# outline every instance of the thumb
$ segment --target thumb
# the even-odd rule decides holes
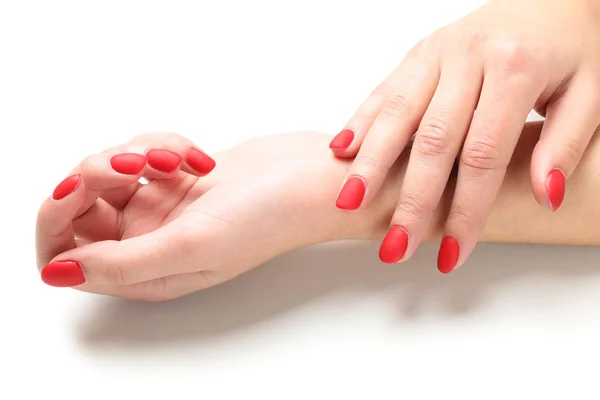
[[[184,228],[176,220],[148,234],[120,241],[102,241],[89,244],[64,252],[57,256],[41,270],[41,277],[44,282],[52,286],[68,287],[77,286],[87,282],[93,285],[128,285],[183,273],[195,272],[198,251],[201,251],[199,234]]]

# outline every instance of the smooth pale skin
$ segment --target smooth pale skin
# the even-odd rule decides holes
[[[552,170],[560,171],[569,180],[600,121],[600,0],[491,0],[476,11],[436,31],[415,46],[396,69],[372,92],[344,127],[355,132],[355,138],[347,149],[333,150],[338,157],[356,157],[349,171],[337,184],[342,185],[349,177],[360,176],[366,184],[365,206],[375,198],[388,172],[413,133],[417,132],[400,197],[390,223],[402,227],[409,235],[404,261],[412,256],[423,239],[444,191],[454,160],[459,159],[457,186],[444,227],[444,235],[455,238],[460,246],[459,266],[467,259],[483,231],[528,114],[533,108],[546,117],[546,123],[531,160],[531,188],[540,207],[551,208],[545,184]]]
[[[228,280],[282,253],[315,243],[347,239],[380,240],[386,233],[389,219],[394,211],[407,162],[407,151],[397,162],[383,185],[380,195],[361,211],[346,214],[336,208],[337,182],[347,173],[351,162],[335,159],[325,146],[332,137],[323,133],[299,132],[256,138],[216,155],[217,167],[207,177],[197,177],[181,171],[168,175],[147,171],[154,179],[142,187],[125,203],[122,198],[130,196],[139,176],[125,177],[113,172],[108,165],[109,155],[116,152],[137,150],[142,153],[149,148],[166,148],[180,152],[192,143],[175,134],[149,134],[138,137],[128,144],[88,158],[74,170],[83,173],[83,183],[70,195],[61,200],[46,199],[38,214],[37,239],[38,266],[42,268],[52,260],[74,260],[80,262],[87,282],[76,289],[90,292],[151,301],[161,301],[176,298]],[[567,200],[561,210],[555,213],[539,207],[530,192],[529,177],[529,156],[542,127],[535,122],[526,127],[482,237],[486,242],[541,243],[580,245],[600,245],[600,178],[600,142],[594,138],[576,173],[571,177]],[[452,193],[452,181],[425,237],[429,241],[439,240]],[[107,188],[121,185],[121,189],[93,192],[86,182]],[[71,218],[82,213],[84,209],[88,210],[71,224]],[[96,200],[98,193],[116,207],[103,200]],[[87,240],[74,240],[74,234]],[[123,187],[124,178],[130,186]]]

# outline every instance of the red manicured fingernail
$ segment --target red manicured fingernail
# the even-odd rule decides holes
[[[71,176],[70,176],[65,179],[60,183],[57,186],[53,192],[52,197],[55,200],[60,200],[64,198],[75,191],[79,185],[81,181],[81,174],[76,174]]]
[[[130,175],[134,175],[138,174],[143,170],[146,165],[147,161],[146,157],[142,155],[134,153],[126,153],[113,156],[110,161],[111,167],[117,172],[123,174]]]
[[[153,168],[159,171],[170,173],[176,170],[179,166],[181,164],[182,158],[179,154],[168,150],[162,149],[153,149],[146,152],[146,157],[149,165]]]
[[[455,268],[458,260],[459,254],[459,245],[455,238],[449,237],[444,237],[441,243],[438,255],[437,265],[440,272],[446,274],[452,272]]]
[[[207,174],[211,172],[214,168],[216,166],[216,162],[209,156],[198,150],[194,148],[189,148],[185,154],[185,160],[188,165],[195,170],[203,174]]]
[[[354,131],[347,129],[343,130],[334,137],[330,143],[329,148],[336,150],[344,150],[348,148],[354,139]]]
[[[339,194],[336,203],[336,207],[343,210],[355,210],[359,208],[363,200],[366,190],[364,181],[360,178],[356,177],[352,177],[346,181]]]
[[[565,189],[566,183],[564,174],[559,169],[553,169],[548,176],[546,183],[547,194],[552,210],[552,211],[556,211],[561,205],[564,199],[565,193]]]
[[[403,258],[407,248],[408,242],[408,234],[404,229],[399,226],[392,226],[389,230],[384,239],[380,248],[379,257],[382,262],[389,263],[397,263]]]
[[[74,261],[57,261],[47,265],[47,266],[42,269],[41,274],[41,278],[43,282],[51,286],[60,287],[70,287],[79,285],[84,283],[85,279],[80,264]]]

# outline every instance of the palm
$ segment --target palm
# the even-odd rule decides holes
[[[184,199],[193,201],[192,193],[200,196],[201,192],[189,190],[199,183],[198,178],[179,172],[177,176],[168,180],[153,180],[139,188],[127,203],[121,212],[122,223],[118,239],[125,239],[146,234],[155,230],[179,216],[184,209],[180,205]]]
[[[322,155],[316,155],[300,150],[305,146],[313,146],[313,137],[309,134],[292,136],[295,140],[276,137],[254,139],[215,156],[219,165],[208,177],[197,178],[181,173],[171,180],[154,180],[139,189],[123,210],[123,239],[145,234],[171,223],[184,230],[187,237],[200,244],[211,242],[209,249],[202,245],[202,269],[217,268],[227,273],[220,278],[226,279],[281,253],[303,245],[323,240],[319,237],[309,239],[308,233],[316,226],[323,223],[318,214],[303,197],[309,192],[312,185],[311,172],[305,167],[311,164],[307,159],[320,159]]]

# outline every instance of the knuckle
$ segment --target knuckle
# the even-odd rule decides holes
[[[506,37],[494,42],[492,49],[492,62],[501,69],[502,73],[507,76],[520,75],[532,75],[535,71],[536,54],[531,47],[527,45],[521,40],[515,37]]]
[[[47,237],[50,239],[58,239],[64,237],[64,235],[72,229],[72,227],[71,223],[68,223],[61,227],[56,227],[53,231],[48,233]]]
[[[119,286],[124,286],[136,281],[135,277],[133,275],[132,270],[125,268],[123,264],[119,263],[109,263],[105,269],[105,274],[106,280],[112,284]]]
[[[428,206],[427,202],[421,196],[416,194],[411,193],[403,196],[396,208],[397,212],[406,217],[412,220],[420,219],[426,216],[433,208]]]
[[[96,156],[94,155],[89,155],[84,158],[80,164],[81,172],[84,176],[89,174],[90,173],[95,170],[94,164],[95,165]]]
[[[461,29],[456,32],[457,42],[458,47],[464,54],[469,55],[474,54],[481,50],[481,45],[483,41],[483,33],[481,30],[468,28],[466,29]]]
[[[384,168],[382,164],[381,159],[377,157],[374,153],[361,151],[355,159],[355,163],[361,171],[378,171]]]
[[[428,156],[437,156],[445,154],[448,150],[449,146],[450,136],[447,124],[442,118],[431,118],[423,122],[422,126],[416,134],[413,149],[423,155]]]
[[[578,163],[584,151],[584,147],[581,142],[574,137],[566,137],[564,144],[564,150],[567,159],[569,163],[574,164]]]
[[[99,178],[102,178],[102,172],[103,168],[102,166],[106,161],[106,155],[91,155],[84,158],[79,167],[80,172],[83,177],[85,184],[86,190],[98,190],[98,187],[96,187]]]
[[[371,121],[377,116],[378,108],[371,106],[371,104],[366,103],[359,107],[356,111],[351,120],[349,124],[351,126],[353,125],[352,122],[365,121]]]
[[[404,95],[400,94],[391,94],[388,98],[382,110],[381,115],[386,118],[395,119],[403,119],[408,115],[409,105],[408,99]]]
[[[466,209],[461,206],[452,207],[448,215],[448,223],[459,227],[472,226],[475,224],[476,218],[473,214],[469,213]]]
[[[476,171],[487,171],[500,169],[507,166],[501,164],[501,161],[498,149],[498,145],[490,138],[481,138],[466,144],[461,154],[460,165]]]

